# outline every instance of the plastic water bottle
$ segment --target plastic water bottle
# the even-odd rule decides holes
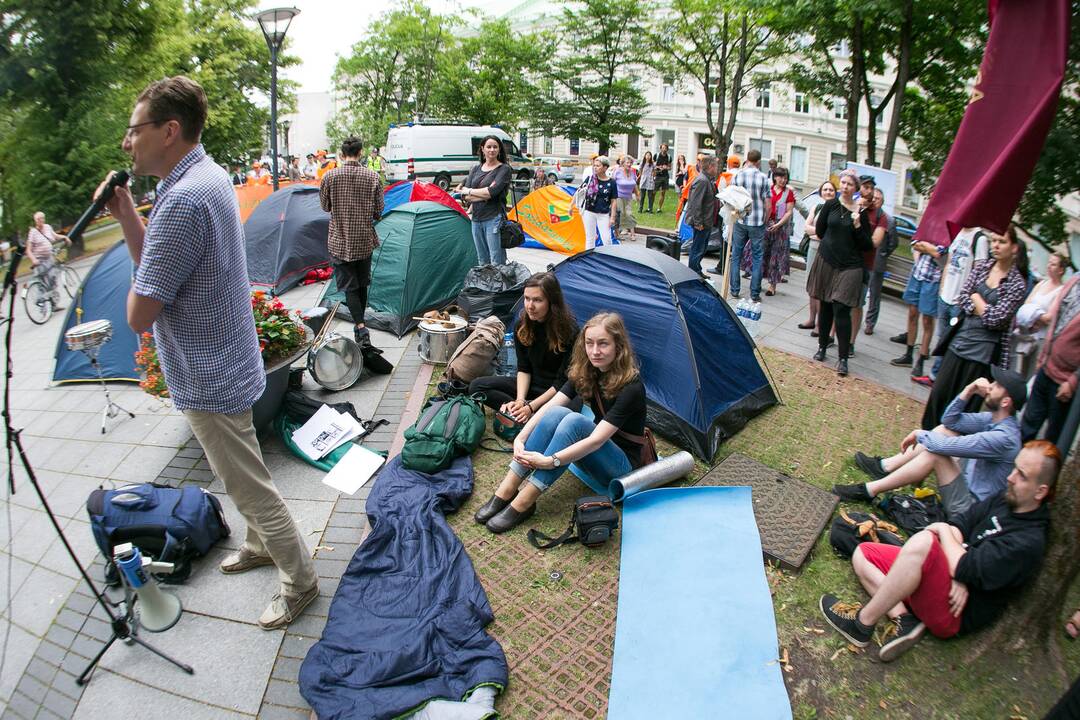
[[[516,351],[513,331],[505,332],[503,346],[500,352],[500,364],[501,370],[499,374],[503,376],[516,376],[517,370],[517,364]]]
[[[750,304],[748,299],[744,298],[739,300],[736,306],[736,314],[738,318],[743,324],[745,328],[749,331],[749,310]]]
[[[748,316],[744,323],[750,336],[755,339],[759,331],[761,314],[762,314],[760,302],[749,303],[748,310]]]

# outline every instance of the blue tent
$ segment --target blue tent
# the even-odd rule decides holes
[[[306,185],[291,185],[271,194],[254,209],[243,226],[245,238],[248,276],[252,285],[262,287],[274,295],[279,295],[297,285],[311,269],[326,267],[331,261],[327,245],[329,214],[321,209],[318,187]]]
[[[107,380],[120,380],[138,382],[140,378],[135,366],[134,356],[138,348],[138,338],[128,325],[126,305],[133,272],[133,263],[125,243],[121,240],[101,256],[87,274],[70,306],[59,336],[54,356],[56,360],[53,378],[53,382],[69,382],[97,380],[97,375],[83,352],[68,350],[64,336],[67,330],[81,323],[108,318],[112,327],[112,339],[100,348],[98,360],[102,373]]]
[[[754,352],[755,345],[736,315],[715,289],[684,265],[663,254],[638,245],[601,246],[566,259],[553,269],[579,324],[601,311],[615,311],[624,318],[641,371],[649,403],[648,427],[707,461],[711,461],[722,441],[737,433],[750,419],[778,401]]]

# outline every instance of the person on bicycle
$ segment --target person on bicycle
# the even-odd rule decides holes
[[[54,257],[54,246],[56,242],[62,241],[68,246],[72,245],[70,239],[65,235],[56,233],[51,226],[45,223],[45,214],[39,210],[33,215],[34,225],[30,227],[27,238],[27,253],[31,261],[35,278],[41,278],[52,294],[55,307],[59,307],[60,296],[58,289],[58,267]]]

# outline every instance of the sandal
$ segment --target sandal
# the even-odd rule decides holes
[[[1064,631],[1066,638],[1070,641],[1075,641],[1080,634],[1080,608],[1076,608],[1065,624]]]

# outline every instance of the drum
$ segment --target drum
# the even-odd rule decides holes
[[[459,316],[451,316],[450,321],[426,320],[419,322],[419,339],[418,352],[424,362],[435,364],[446,364],[453,353],[468,336],[467,321]]]
[[[325,334],[308,352],[307,365],[308,370],[314,380],[323,387],[332,391],[339,391],[350,387],[357,382],[363,369],[363,357],[357,342],[331,331]]]
[[[101,319],[87,322],[74,326],[65,332],[65,341],[68,348],[72,350],[83,350],[97,348],[111,340],[112,333],[111,322],[107,319]]]

